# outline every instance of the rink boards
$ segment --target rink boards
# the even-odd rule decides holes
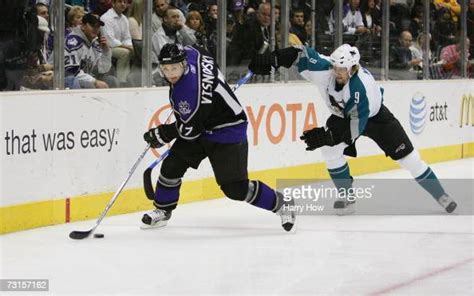
[[[4,233],[42,226],[96,218],[127,174],[130,168],[146,145],[142,138],[143,132],[165,120],[169,110],[167,88],[135,89],[9,93],[5,93],[0,97],[1,163],[0,196],[0,233]],[[298,82],[285,84],[263,84],[245,85],[238,90],[237,94],[248,115],[249,169],[252,178],[258,178],[274,186],[277,178],[328,178],[327,173],[319,152],[306,152],[299,137],[303,130],[324,123],[329,114],[316,88],[308,83]],[[384,102],[400,121],[424,159],[430,163],[474,156],[473,126],[474,86],[473,80],[422,81],[384,82]],[[214,180],[209,163],[205,160],[198,171],[188,170],[182,189],[180,203],[223,197]],[[112,215],[148,209],[151,205],[141,189],[143,169],[156,158],[157,150],[147,156],[112,209]],[[352,174],[357,175],[397,168],[397,164],[384,156],[370,139],[360,138],[357,143],[359,157],[350,160]]]

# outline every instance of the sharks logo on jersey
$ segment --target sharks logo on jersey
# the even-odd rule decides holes
[[[343,117],[344,113],[344,105],[345,105],[343,100],[339,101],[336,100],[333,96],[329,94],[329,98],[332,110],[336,113]]]

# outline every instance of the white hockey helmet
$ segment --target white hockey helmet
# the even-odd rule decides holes
[[[357,48],[349,45],[350,44],[343,44],[334,51],[330,56],[330,60],[333,66],[336,67],[351,69],[354,65],[359,65],[360,54]]]

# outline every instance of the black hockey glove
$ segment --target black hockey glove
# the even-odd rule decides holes
[[[334,145],[344,142],[349,145],[352,144],[351,129],[350,124],[351,120],[348,118],[341,118],[337,116],[333,115],[328,118],[326,122],[326,126],[328,130],[330,130],[334,141]]]
[[[273,54],[271,53],[267,53],[263,54],[256,54],[252,59],[248,67],[250,71],[251,71],[255,74],[260,75],[269,75],[271,72],[275,64],[275,58]]]
[[[278,67],[282,66],[286,68],[290,68],[298,57],[299,52],[303,51],[302,50],[298,48],[291,46],[293,47],[289,47],[281,49],[276,50],[272,53],[275,57],[275,69],[278,69]]]
[[[324,127],[320,127],[318,128],[314,128],[310,130],[304,131],[302,136],[299,138],[302,140],[306,143],[307,147],[306,148],[307,151],[312,151],[323,146],[331,146],[335,145],[335,142],[332,135],[331,131],[327,129]]]
[[[272,71],[277,69],[281,66],[288,68],[290,68],[295,61],[298,57],[298,53],[302,50],[294,47],[289,47],[282,49],[276,50],[271,53],[260,54],[256,54],[250,63],[249,68],[254,74],[263,75],[269,75]]]
[[[172,124],[164,124],[157,127],[151,129],[144,134],[144,140],[149,143],[152,148],[159,148],[170,142],[174,139],[178,137],[178,132],[174,123]]]

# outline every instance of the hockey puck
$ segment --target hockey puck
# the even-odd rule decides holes
[[[95,233],[94,236],[94,238],[104,238],[104,234],[99,233]]]

